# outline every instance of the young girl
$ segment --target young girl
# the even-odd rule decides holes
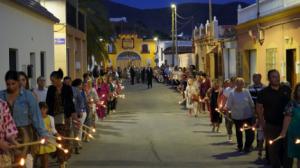
[[[44,102],[40,102],[39,104],[40,110],[42,114],[43,119],[45,126],[49,134],[54,136],[58,133],[57,132],[55,128],[54,120],[52,116],[47,115],[48,109],[48,107],[46,103]],[[44,168],[48,168],[48,155],[56,151],[56,149],[55,145],[49,144],[45,145],[41,145],[39,149],[38,155],[41,160],[41,167]]]
[[[98,96],[100,100],[100,105],[97,106],[97,114],[98,116],[102,121],[105,117],[106,112],[107,102],[109,91],[109,86],[106,81],[105,83],[104,80],[101,76],[99,79],[98,77],[97,84],[97,88],[96,88]]]
[[[185,92],[186,96],[186,107],[188,110],[188,115],[191,116],[193,112],[195,112],[196,109],[197,111],[197,107],[198,101],[197,103],[198,96],[197,98],[198,93],[198,89],[197,88],[194,84],[194,80],[191,78],[189,79],[188,80],[188,85]]]
[[[300,168],[300,145],[295,143],[297,142],[300,137],[300,130],[299,132],[300,124],[300,84],[297,84],[294,91],[294,100],[291,101],[287,106],[285,112],[285,116],[282,130],[280,136],[284,138],[287,133],[288,151],[288,157],[291,158],[296,158],[297,160],[297,168]]]

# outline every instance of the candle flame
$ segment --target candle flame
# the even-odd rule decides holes
[[[69,151],[68,149],[64,149],[64,153],[66,154],[70,152]]]
[[[248,127],[248,123],[247,125],[245,122],[244,127]]]
[[[25,164],[25,159],[23,158],[22,157],[19,163],[20,166],[24,166]]]
[[[105,94],[103,94],[102,97],[105,97]]]
[[[240,128],[240,131],[243,132],[245,130],[242,128]]]
[[[76,141],[80,141],[80,138],[78,137],[75,138]]]
[[[254,127],[252,127],[252,130],[255,131],[257,129]]]
[[[95,133],[96,131],[95,127],[94,129],[93,127],[92,132]]]
[[[94,139],[94,137],[90,134],[87,135],[91,138]]]
[[[46,139],[41,139],[40,143],[43,144],[47,143],[46,142]]]
[[[296,142],[296,144],[300,144],[300,139],[297,139]]]
[[[273,144],[273,140],[270,140],[269,143],[271,146]]]
[[[62,144],[58,144],[58,146],[57,144],[58,148],[62,148]]]
[[[61,141],[62,139],[63,138],[59,136],[58,135],[57,140]]]

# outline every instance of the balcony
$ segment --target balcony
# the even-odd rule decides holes
[[[300,1],[298,0],[260,0],[260,17],[269,15],[277,12],[282,11],[291,7],[300,5]],[[238,11],[238,24],[241,24],[257,18],[257,5],[255,4],[253,4],[249,6],[242,9],[243,8],[239,8]]]

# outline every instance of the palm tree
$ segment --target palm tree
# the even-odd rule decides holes
[[[111,43],[111,38],[113,34],[113,29],[111,24],[108,18],[105,8],[101,2],[102,1],[94,0],[79,0],[79,6],[82,11],[86,14],[87,34],[87,51],[88,57],[94,56],[95,57],[97,62],[104,61],[108,60],[108,57],[107,44]]]

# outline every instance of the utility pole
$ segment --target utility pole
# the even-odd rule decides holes
[[[172,44],[173,42],[172,49],[172,63],[174,66],[175,62],[175,54],[177,57],[177,26],[176,22],[177,24],[177,19],[176,6],[175,4],[171,4],[172,14]]]

